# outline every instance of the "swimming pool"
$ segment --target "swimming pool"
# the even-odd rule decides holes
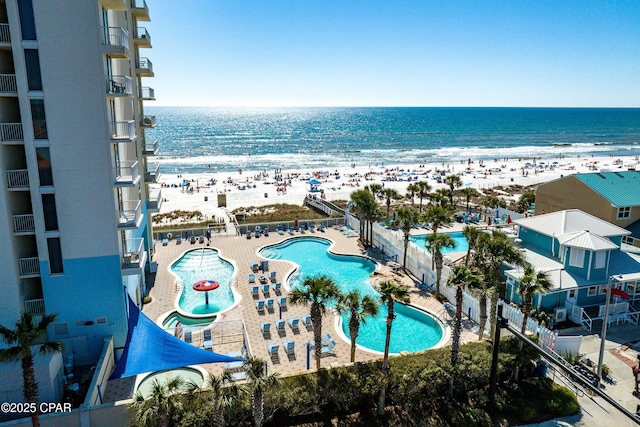
[[[183,368],[154,372],[144,377],[135,388],[136,392],[140,393],[145,397],[149,397],[152,391],[153,383],[157,380],[160,385],[165,385],[168,379],[179,377],[183,380],[185,385],[183,386],[185,390],[188,383],[192,382],[201,387],[204,383],[204,376],[202,372],[196,369],[188,367]]]
[[[217,250],[209,248],[201,248],[185,252],[170,268],[170,271],[178,277],[184,285],[183,289],[178,301],[178,308],[187,314],[200,315],[207,315],[220,312],[227,309],[233,305],[235,301],[231,284],[235,269],[231,263],[221,258]],[[220,287],[209,292],[209,305],[205,303],[205,293],[193,290],[192,286],[196,281],[210,279],[219,281]]]
[[[180,322],[184,331],[196,332],[201,330],[216,319],[216,316],[195,318],[184,316],[174,311],[162,316],[158,319],[158,323],[164,329],[173,331],[175,328],[178,320]]]
[[[468,243],[465,236],[462,232],[455,232],[453,233],[447,233],[452,237],[456,244],[456,245],[453,249],[446,248],[442,248],[441,252],[444,254],[448,253],[457,252],[466,252],[468,249]],[[416,236],[411,236],[410,240],[418,246],[426,250],[426,239],[428,235],[418,235]]]
[[[369,295],[379,300],[379,295],[370,282],[370,275],[375,269],[375,263],[363,257],[357,256],[336,255],[328,251],[332,243],[326,239],[315,237],[297,237],[278,244],[265,247],[259,253],[266,258],[288,260],[297,264],[300,270],[290,278],[289,284],[292,289],[300,285],[305,277],[320,274],[326,274],[334,280],[342,293],[356,288],[364,295]],[[439,322],[427,313],[396,302],[394,307],[396,315],[392,329],[390,348],[390,353],[398,353],[402,351],[414,352],[428,349],[439,343],[443,337],[443,330]],[[374,318],[370,318],[360,327],[357,344],[375,351],[383,352],[385,343],[387,307],[381,304],[378,315]],[[342,330],[349,340],[348,318],[343,315]]]

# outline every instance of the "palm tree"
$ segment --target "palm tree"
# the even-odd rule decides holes
[[[379,208],[374,195],[369,190],[358,190],[353,192],[350,196],[357,214],[358,214],[360,222],[360,239],[364,246],[369,246],[367,240],[368,234],[365,230],[377,216]]]
[[[410,232],[413,227],[414,226],[420,223],[420,213],[413,208],[400,207],[397,212],[396,220],[391,222],[391,226],[400,228],[403,232],[404,240],[403,268],[406,272],[406,264],[408,248],[410,240]]]
[[[430,223],[433,230],[433,234],[437,234],[438,228],[444,224],[449,224],[452,220],[450,212],[444,208],[439,206],[431,206],[425,214],[425,220]]]
[[[21,362],[23,381],[23,392],[25,403],[38,404],[38,384],[35,377],[33,353],[31,347],[39,344],[39,353],[43,355],[59,353],[63,348],[62,343],[46,341],[49,325],[55,321],[57,314],[43,315],[41,320],[36,324],[31,313],[23,312],[15,325],[15,329],[9,329],[0,325],[0,337],[9,347],[0,350],[0,362]],[[33,411],[31,415],[33,427],[38,427],[40,423],[38,411]]]
[[[449,196],[450,194],[448,189],[444,188],[440,188],[430,195],[432,205],[436,205],[445,208],[449,205]]]
[[[384,188],[382,184],[376,183],[372,183],[368,185],[363,188],[368,191],[373,195],[376,197],[379,196],[383,189]]]
[[[225,413],[240,403],[241,399],[247,394],[247,389],[245,386],[233,383],[230,371],[224,370],[222,374],[217,376],[210,373],[205,384],[210,389],[211,395],[211,402],[213,409],[213,421],[216,426],[222,427],[226,424]],[[196,391],[202,392],[203,388],[194,383],[190,383],[191,388],[190,392],[193,393]]]
[[[316,361],[316,368],[320,369],[321,362],[322,324],[322,318],[331,304],[335,302],[339,294],[338,288],[334,281],[329,277],[325,275],[306,276],[302,285],[292,290],[289,294],[290,302],[295,305],[310,305],[310,314],[313,327],[314,337],[314,346]]]
[[[420,191],[420,187],[417,182],[416,182],[409,184],[406,189],[407,193],[407,198],[410,198],[412,207],[415,205],[415,195]]]
[[[397,200],[401,198],[401,196],[397,190],[390,188],[384,188],[381,193],[386,199],[386,219],[388,220],[390,217],[390,213],[391,201],[393,200]]]
[[[466,187],[461,190],[460,190],[464,196],[466,201],[466,211],[470,210],[469,209],[470,201],[472,197],[478,197],[480,194],[475,188],[471,187]]]
[[[378,407],[378,413],[383,416],[385,411],[386,388],[389,378],[389,374],[388,370],[389,366],[388,360],[392,325],[395,318],[394,305],[395,301],[400,300],[406,300],[408,296],[408,288],[399,285],[392,281],[385,281],[380,284],[381,302],[387,305],[388,313],[386,319],[386,338],[385,345],[382,368],[382,373],[383,379],[379,396]]]
[[[360,325],[365,323],[367,318],[376,316],[378,312],[379,306],[376,300],[370,296],[366,295],[362,296],[358,290],[355,289],[346,294],[342,294],[338,297],[337,304],[338,311],[342,314],[349,315],[348,325],[351,342],[351,362],[355,362],[356,341],[358,336]]]
[[[442,249],[453,249],[456,245],[455,240],[448,234],[432,234],[427,236],[426,242],[426,246],[432,255],[432,263],[435,264],[436,276],[436,298],[440,297],[440,284],[443,266],[443,258]]]
[[[526,328],[526,324],[530,314],[534,294],[542,294],[550,292],[553,288],[553,284],[550,279],[547,273],[540,271],[536,271],[534,267],[529,263],[525,261],[524,266],[524,276],[521,277],[519,281],[518,292],[524,301],[523,314],[524,312],[523,323],[521,329],[521,333],[524,335]]]
[[[431,185],[428,182],[424,181],[419,181],[415,183],[418,187],[418,194],[420,201],[419,207],[419,211],[422,212],[423,202],[423,198],[427,197],[429,193],[432,189]]]
[[[445,177],[443,181],[449,188],[449,201],[451,206],[454,207],[453,197],[455,189],[461,187],[463,183],[459,175],[453,175],[453,174]]]
[[[470,260],[472,251],[475,249],[477,242],[479,236],[482,232],[478,227],[470,225],[464,225],[462,232],[466,239],[468,244],[468,248],[467,253],[465,259],[465,267],[468,267]]]
[[[174,418],[182,411],[184,402],[178,395],[184,392],[186,383],[180,376],[166,378],[165,382],[161,383],[156,379],[152,382],[150,395],[146,397],[139,391],[135,394],[133,403],[130,406],[134,425],[148,427],[167,427],[173,424]]]
[[[265,393],[269,388],[279,384],[280,380],[276,374],[267,375],[267,365],[264,360],[251,357],[244,363],[244,368],[247,373],[248,381],[248,385],[251,391],[252,397],[252,409],[255,427],[261,427],[264,422],[264,397]]]

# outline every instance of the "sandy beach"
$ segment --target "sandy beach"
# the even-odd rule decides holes
[[[481,191],[500,186],[506,187],[512,185],[531,186],[572,174],[633,169],[640,170],[640,164],[637,156],[619,157],[584,157],[545,159],[496,159],[492,161],[481,161],[468,159],[453,163],[375,166],[353,164],[350,168],[330,168],[319,170],[296,170],[238,171],[234,173],[162,174],[158,183],[150,188],[161,189],[163,202],[160,214],[177,210],[198,211],[210,218],[222,216],[227,211],[245,207],[284,203],[300,205],[311,189],[310,178],[322,182],[314,185],[316,190],[322,189],[327,200],[348,200],[352,192],[369,184],[378,183],[405,194],[408,184],[418,181],[428,181],[434,190],[448,187],[437,179],[452,174],[460,175],[464,187],[473,187]],[[226,210],[217,206],[218,194],[226,194]]]

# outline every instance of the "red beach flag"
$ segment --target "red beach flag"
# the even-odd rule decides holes
[[[612,297],[616,297],[624,299],[627,299],[631,297],[631,296],[621,289],[620,289],[615,288],[611,289],[611,295]]]

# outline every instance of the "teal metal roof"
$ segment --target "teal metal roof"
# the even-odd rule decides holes
[[[636,206],[640,205],[640,171],[621,171],[619,172],[606,172],[583,174],[575,174],[574,176],[617,207]]]

